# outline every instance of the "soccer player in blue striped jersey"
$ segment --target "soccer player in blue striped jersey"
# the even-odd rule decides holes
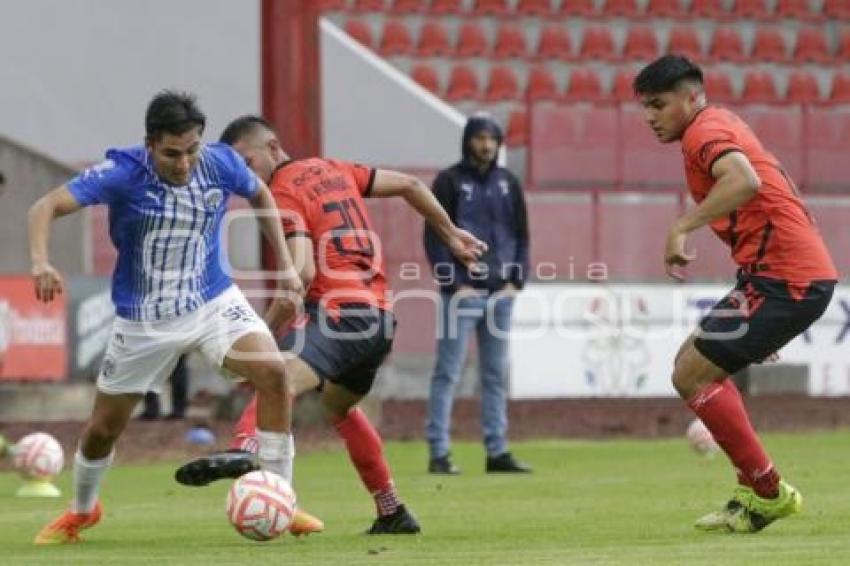
[[[70,508],[36,535],[36,544],[78,542],[80,531],[97,523],[102,513],[98,497],[101,481],[113,458],[113,446],[127,424],[134,408],[147,391],[159,391],[181,354],[198,349],[210,362],[254,383],[262,399],[260,408],[259,465],[291,481],[294,447],[291,434],[292,387],[269,327],[291,317],[304,289],[287,250],[276,206],[268,187],[249,170],[242,158],[226,145],[201,143],[206,119],[191,94],[163,90],[150,101],[145,118],[146,136],[144,145],[107,151],[106,159],[39,199],[29,211],[29,239],[36,296],[47,303],[63,290],[62,278],[47,257],[51,221],[90,205],[108,205],[110,236],[119,253],[112,280],[112,296],[117,315],[98,380],[94,405],[74,459],[74,495]],[[221,224],[231,194],[248,199],[257,214],[262,230],[275,249],[278,261],[278,288],[262,321],[229,277],[229,268],[220,248]]]

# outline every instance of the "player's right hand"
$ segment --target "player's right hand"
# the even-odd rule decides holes
[[[679,281],[684,281],[684,276],[678,269],[685,266],[696,258],[696,252],[687,252],[685,249],[687,234],[679,231],[674,227],[668,232],[664,257],[665,268],[668,275],[673,278]]]
[[[63,281],[61,276],[57,270],[47,263],[33,265],[31,272],[35,289],[36,298],[40,301],[47,303],[52,301],[56,295],[61,294],[63,289]]]
[[[303,301],[305,290],[302,280],[293,268],[283,272],[279,279],[275,292],[272,297],[264,317],[265,321],[274,334],[280,328],[293,322]]]
[[[488,248],[487,244],[477,238],[469,232],[462,229],[456,228],[452,233],[447,244],[453,255],[468,268],[474,271],[478,261]]]

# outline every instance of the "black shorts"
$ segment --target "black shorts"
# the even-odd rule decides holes
[[[391,350],[396,322],[392,313],[367,304],[341,304],[339,316],[335,317],[316,304],[309,304],[304,308],[309,320],[291,331],[279,341],[279,347],[295,354],[311,367],[322,380],[327,380],[344,387],[357,395],[365,395],[370,391],[379,368]]]
[[[830,302],[836,281],[814,281],[807,289],[793,294],[786,281],[750,275],[739,271],[737,286],[717,303],[705,317],[700,321],[694,344],[697,350],[713,363],[731,374],[735,373],[753,363],[761,362],[803,332],[823,314]]]

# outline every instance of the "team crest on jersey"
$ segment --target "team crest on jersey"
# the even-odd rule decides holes
[[[107,159],[91,167],[84,172],[84,177],[95,176],[101,177],[108,171],[115,167],[115,162],[111,159]]]
[[[223,199],[223,193],[219,188],[214,188],[207,191],[204,195],[204,201],[206,209],[211,211],[216,209],[220,206]]]
[[[501,190],[502,195],[504,196],[508,195],[509,191],[509,184],[507,180],[500,180],[499,182],[499,186]]]
[[[461,190],[462,190],[467,201],[473,200],[472,199],[473,185],[469,183],[462,183],[461,186]]]

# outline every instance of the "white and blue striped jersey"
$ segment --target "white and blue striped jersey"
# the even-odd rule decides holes
[[[189,185],[173,186],[160,179],[156,173],[149,153],[144,146],[108,150],[104,161],[82,172],[66,185],[74,197],[83,206],[103,203],[108,205],[110,238],[119,253],[112,281],[112,297],[118,315],[126,319],[147,321],[171,319],[192,311],[216,297],[231,285],[230,268],[220,248],[220,227],[231,192],[248,199],[255,195],[259,185],[256,177],[233,149],[224,144],[203,145]]]

